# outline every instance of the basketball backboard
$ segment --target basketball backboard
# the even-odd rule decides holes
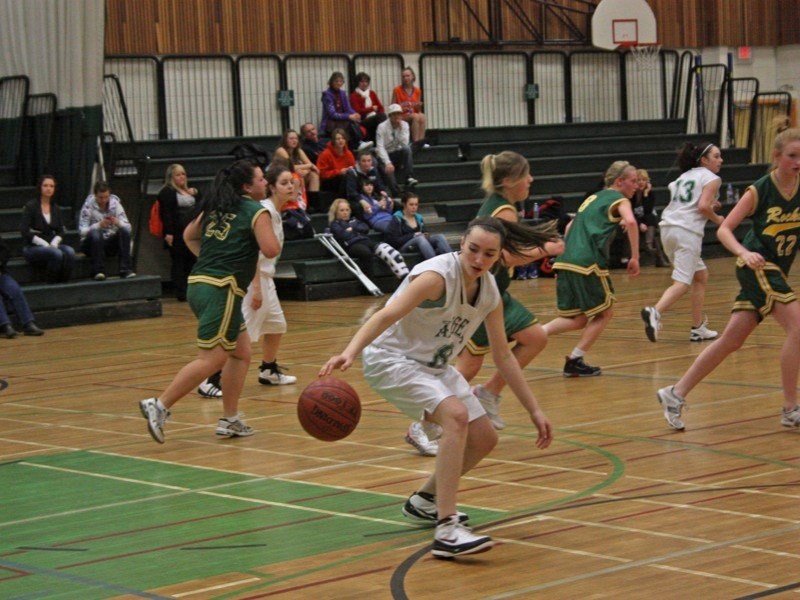
[[[602,0],[597,6],[594,12],[591,23],[592,43],[595,47],[609,50],[613,50],[619,47],[642,45],[652,45],[658,43],[656,18],[651,8],[645,0]]]

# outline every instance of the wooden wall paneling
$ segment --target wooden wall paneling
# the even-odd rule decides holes
[[[133,3],[126,0],[107,0],[106,7],[106,22],[105,45],[107,54],[146,54],[155,52],[158,46],[157,33],[154,23],[157,12],[157,0],[141,0]]]
[[[421,52],[424,42],[456,37],[464,41],[488,41],[488,34],[480,27],[489,25],[489,2],[485,0],[390,0],[378,3],[372,0],[212,0],[107,0],[106,53],[111,54],[157,54],[188,53],[192,54],[370,52]],[[800,13],[797,0],[647,0],[657,17],[660,41],[666,48],[693,48],[742,45],[771,46],[800,43]],[[551,10],[544,10],[531,0],[520,0],[519,5],[547,39],[568,38],[573,36]],[[504,39],[532,39],[507,3],[501,2]],[[577,0],[560,0],[564,6],[586,7]],[[572,20],[578,22],[582,19],[578,13],[569,13]]]
[[[797,0],[775,0],[775,9],[777,16],[777,39],[776,44],[781,45],[796,44],[800,44],[800,11]]]

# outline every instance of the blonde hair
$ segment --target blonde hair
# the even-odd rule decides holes
[[[611,187],[618,178],[622,177],[625,172],[630,169],[634,169],[636,168],[627,161],[615,161],[610,166],[605,173],[604,178],[605,187]]]
[[[773,125],[777,134],[773,143],[773,159],[770,170],[777,169],[778,157],[783,151],[786,145],[791,142],[800,141],[800,128],[790,128],[791,122],[788,116],[782,115],[773,119]]]
[[[179,169],[185,171],[184,167],[180,164],[174,163],[168,166],[166,170],[165,177],[165,186],[167,186],[177,190],[173,184],[173,180],[174,172]]]
[[[481,187],[487,195],[498,194],[502,195],[503,180],[507,178],[514,184],[530,174],[530,167],[527,159],[518,153],[511,151],[504,151],[497,154],[489,154],[482,159],[480,165],[482,176]]]
[[[648,172],[646,169],[640,168],[641,169],[637,169],[637,176],[645,179],[650,182],[650,177]]]
[[[328,211],[328,222],[331,223],[338,218],[336,216],[339,204],[343,203],[347,204],[348,208],[351,207],[347,199],[341,198],[336,198],[331,204]],[[351,212],[352,215],[352,209]]]

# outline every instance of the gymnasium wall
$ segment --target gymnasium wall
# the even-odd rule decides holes
[[[455,38],[484,41],[490,36],[481,26],[490,23],[487,0],[254,0],[106,0],[107,14],[105,44],[106,54],[194,54],[376,52],[420,52],[425,42]],[[667,48],[694,48],[735,46],[773,47],[800,43],[800,12],[797,0],[648,0],[658,20],[660,42]],[[532,39],[523,25],[524,19],[512,12],[512,5],[522,6],[523,13],[547,39],[566,39],[573,36],[554,10],[544,9],[532,0],[518,0],[513,3],[499,2],[503,26],[502,40]],[[567,13],[576,24],[588,31],[588,16],[577,13]],[[585,11],[585,4],[578,0],[562,0],[559,4]]]

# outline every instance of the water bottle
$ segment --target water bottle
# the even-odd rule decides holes
[[[729,183],[728,185],[727,183],[726,199],[726,203],[729,205],[733,205],[736,201],[733,187],[731,183]]]
[[[538,219],[539,217],[539,206],[538,202],[535,202],[533,208],[533,217],[534,219]]]

